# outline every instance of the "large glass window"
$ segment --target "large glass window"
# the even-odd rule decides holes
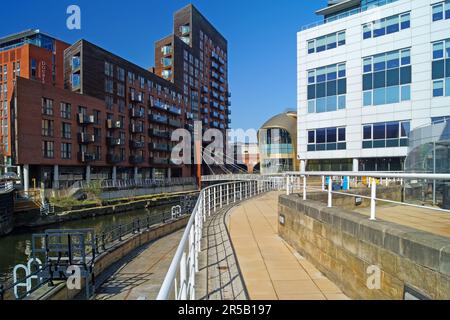
[[[447,1],[436,4],[432,6],[432,18],[433,22],[442,20],[446,19],[450,19],[450,0],[447,0]]]
[[[410,12],[400,14],[391,16],[371,22],[371,23],[364,24],[362,28],[363,32],[363,39],[375,38],[394,33],[398,32],[402,30],[410,28]]]
[[[363,67],[362,86],[363,94],[362,98],[363,102],[363,106],[373,106],[396,103],[403,101],[409,101],[411,98],[411,90],[412,74],[410,54],[410,48],[380,54],[370,57],[363,58]]]
[[[434,97],[450,96],[450,39],[438,41],[432,44],[433,56],[432,66],[433,96]]]
[[[404,147],[408,147],[408,139],[410,131],[410,121],[395,121],[393,122],[384,122],[380,123],[368,124],[363,125],[362,129],[363,133],[363,144],[362,142],[363,149],[381,148]]]
[[[316,53],[321,52],[339,47],[345,45],[346,42],[345,31],[340,31],[313,39],[308,41],[308,54]]]
[[[322,128],[308,131],[308,144],[307,148],[309,151],[346,150],[346,127],[335,128],[337,127],[332,127],[330,128]]]
[[[308,71],[308,86],[307,90],[308,94],[308,113],[319,113],[335,111],[337,110],[346,108],[346,95],[347,91],[346,76],[346,67],[345,63],[342,63],[319,68]]]

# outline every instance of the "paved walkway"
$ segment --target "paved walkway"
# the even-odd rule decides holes
[[[446,237],[450,237],[450,214],[423,208],[411,207],[399,205],[388,205],[384,204],[376,207],[376,213],[377,219],[383,220],[391,222],[439,235]],[[360,208],[353,210],[365,215],[370,216],[370,208]]]
[[[180,230],[176,232],[149,244],[135,251],[119,262],[115,272],[97,289],[95,299],[98,300],[155,300],[183,234],[184,230]]]
[[[251,300],[327,300],[325,299],[336,300],[348,299],[337,286],[320,273],[312,264],[302,257],[278,236],[278,199],[279,193],[273,192],[245,202],[231,210],[229,217],[228,226],[231,238],[249,295]]]
[[[199,272],[196,277],[196,297],[200,300],[247,300],[242,277],[237,266],[236,259],[225,224],[225,217],[230,208],[225,206],[207,219],[203,229],[202,250],[199,256]]]

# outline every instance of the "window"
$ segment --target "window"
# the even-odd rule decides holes
[[[318,69],[308,71],[308,86],[307,90],[308,96],[308,113],[318,113],[335,111],[337,110],[346,108],[346,95],[347,91],[346,74],[346,67],[345,63],[318,68]]]
[[[410,49],[404,49],[380,54],[370,57],[363,58],[363,66],[362,85],[363,95],[362,93],[363,106],[374,106],[387,104],[398,103],[402,101],[408,101],[412,98],[410,94],[411,90],[412,74],[410,54]]]
[[[71,124],[69,123],[62,122],[61,131],[61,137],[64,139],[71,139]]]
[[[346,44],[346,31],[341,31],[334,33],[330,34],[307,41],[307,46],[308,54],[316,53],[325,51],[333,49]]]
[[[113,92],[113,80],[109,79],[105,79],[105,91],[108,93],[113,94],[114,90]]]
[[[52,141],[42,141],[42,153],[44,158],[54,158],[54,142]]]
[[[51,99],[46,98],[42,98],[42,114],[44,115],[53,116],[53,100]]]
[[[436,4],[432,6],[432,20],[433,22],[446,19],[450,19],[450,1],[448,0],[447,1]]]
[[[67,103],[61,102],[60,106],[61,110],[61,118],[64,119],[71,119],[71,104]]]
[[[450,96],[450,39],[447,39],[436,42],[432,44],[433,55],[432,68],[433,94],[433,98],[434,97]]]
[[[115,76],[114,75],[114,66],[110,63],[105,61],[105,75],[111,77]]]
[[[381,148],[402,147],[408,147],[408,139],[410,131],[410,121],[396,121],[394,122],[385,122],[381,123],[367,124],[363,125],[362,129],[363,133],[363,149]]]
[[[122,82],[126,81],[125,80],[125,70],[123,68],[119,67],[117,67],[117,79]]]
[[[61,159],[70,160],[72,157],[72,145],[69,143],[61,143]]]
[[[31,59],[31,78],[32,80],[36,80],[37,70],[37,63],[35,59]]]
[[[42,119],[42,136],[47,137],[53,137],[54,133],[54,124],[53,120]]]
[[[363,35],[363,39],[375,38],[394,33],[398,32],[402,30],[410,28],[410,13],[409,12],[391,16],[362,25]]]
[[[330,127],[332,128],[324,128],[312,130],[308,130],[308,145],[307,147],[308,151],[317,151],[346,150],[346,128],[342,127],[343,128]]]

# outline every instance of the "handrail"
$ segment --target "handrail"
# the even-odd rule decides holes
[[[200,251],[203,224],[207,217],[215,213],[217,209],[227,205],[234,204],[245,199],[276,189],[280,189],[279,181],[273,179],[257,180],[224,183],[218,184],[205,188],[201,192],[181,240],[157,297],[157,300],[166,300],[170,299],[173,288],[175,300],[195,300],[195,276],[198,271],[198,254]]]

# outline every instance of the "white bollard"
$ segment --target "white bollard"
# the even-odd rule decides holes
[[[376,179],[372,179],[371,186],[371,213],[370,220],[375,221],[376,219]]]
[[[332,178],[330,175],[328,186],[328,208],[331,208],[332,206],[332,187],[333,183]]]

